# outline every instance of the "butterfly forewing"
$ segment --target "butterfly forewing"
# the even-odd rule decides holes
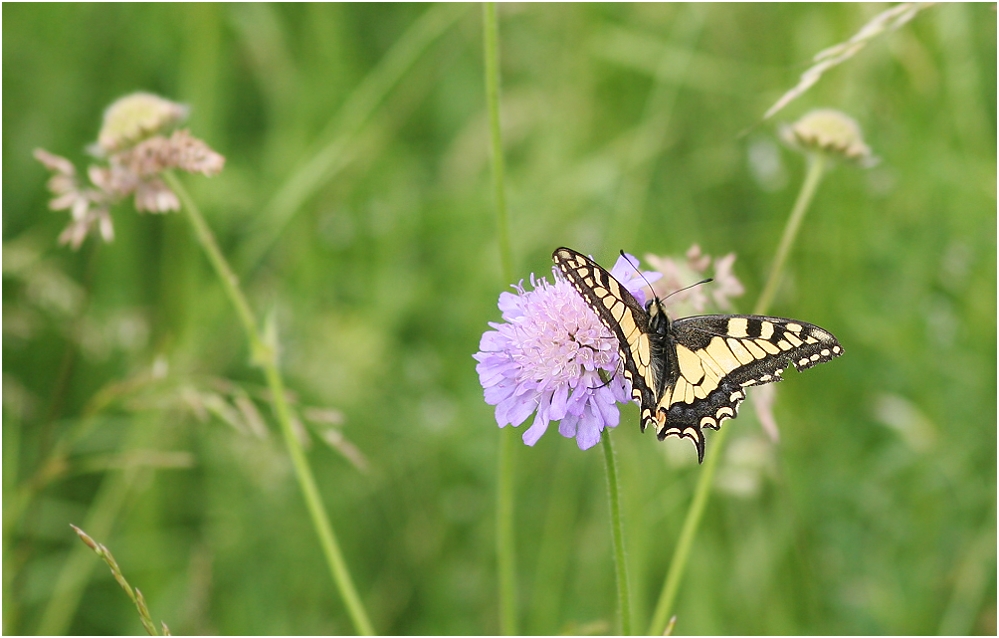
[[[553,253],[553,261],[562,273],[599,317],[601,321],[617,338],[625,375],[632,386],[632,396],[651,414],[656,404],[657,370],[654,354],[658,347],[654,336],[648,332],[648,315],[631,293],[603,268],[587,257],[568,248],[560,248]]]

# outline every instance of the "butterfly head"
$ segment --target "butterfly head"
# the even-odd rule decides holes
[[[649,317],[649,324],[650,332],[657,334],[665,334],[668,330],[670,325],[670,321],[663,302],[658,296],[654,296],[647,301],[645,307]]]

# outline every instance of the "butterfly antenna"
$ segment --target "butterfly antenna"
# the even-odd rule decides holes
[[[670,297],[677,294],[695,287],[704,284],[712,282],[714,278],[706,278],[700,281],[669,293],[663,300],[664,301]]]
[[[652,285],[644,276],[640,269],[632,263],[623,250],[620,250],[620,255],[625,258],[628,263],[633,267],[636,272],[645,282],[652,294],[658,298]]]

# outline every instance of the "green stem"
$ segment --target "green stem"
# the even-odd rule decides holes
[[[483,4],[483,30],[486,102],[489,116],[492,179],[496,206],[499,248],[503,280],[508,283],[513,281],[513,264],[506,204],[503,150],[500,119],[499,87],[500,83],[498,31],[495,3],[488,2]],[[500,430],[497,508],[497,551],[501,632],[506,635],[518,635],[518,627],[515,538],[514,532],[515,495],[514,474],[515,432]]]
[[[670,618],[689,555],[691,547],[709,497],[715,472],[727,435],[731,428],[727,427],[720,430],[712,439],[712,445],[707,454],[707,458],[699,479],[692,502],[686,516],[654,614],[648,631],[648,635],[662,635]]]
[[[491,163],[495,202],[496,200],[499,248],[504,280],[509,283],[513,280],[512,254],[505,194],[505,175],[500,117],[500,83],[498,29],[495,2],[485,2],[483,8],[484,50],[486,98],[488,108],[491,146]]]
[[[826,161],[825,156],[819,153],[809,154],[808,170],[805,180],[799,193],[789,219],[786,225],[767,281],[754,309],[754,314],[762,314],[766,312],[770,305],[781,280],[785,264],[805,214],[821,180],[824,170]]]
[[[607,475],[611,522],[615,558],[616,574],[618,590],[618,602],[621,625],[621,635],[631,635],[631,610],[622,518],[620,510],[620,500],[618,478],[613,448],[609,428],[601,438],[604,453]]]
[[[310,466],[293,428],[291,414],[288,406],[282,377],[277,365],[276,355],[273,347],[266,345],[258,330],[248,303],[239,285],[238,279],[227,263],[197,206],[176,176],[168,172],[163,175],[170,187],[181,199],[186,215],[194,228],[197,239],[206,253],[236,310],[250,343],[254,363],[263,368],[274,405],[274,410],[292,461],[298,482],[329,568],[357,632],[363,635],[374,635],[374,630],[354,585],[323,503]]]
[[[725,441],[731,428],[725,426],[712,438],[712,446],[698,481],[694,497],[688,511],[675,549],[661,594],[648,631],[649,635],[662,635],[670,618],[692,545],[710,494],[715,474]],[[754,309],[754,314],[766,313],[782,277],[787,258],[792,248],[802,221],[824,173],[826,158],[820,154],[814,154],[809,157],[808,172],[787,222],[767,281]]]

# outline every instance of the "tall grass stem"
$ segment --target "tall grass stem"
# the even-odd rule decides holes
[[[723,427],[712,439],[712,445],[697,484],[694,496],[686,516],[648,632],[649,635],[662,635],[672,614],[675,601],[695,536],[702,518],[711,490],[718,463],[731,427]],[[793,246],[803,220],[824,173],[827,158],[819,153],[809,154],[807,173],[783,232],[768,279],[753,310],[754,314],[765,314],[768,310],[773,297],[782,277],[787,258]]]
[[[299,485],[329,568],[357,632],[363,635],[374,635],[374,630],[354,585],[317,487],[311,468],[294,431],[290,411],[287,404],[283,380],[277,365],[277,354],[273,345],[267,345],[258,330],[248,303],[236,277],[219,249],[212,233],[195,203],[176,176],[168,172],[163,175],[171,189],[180,197],[185,212],[194,229],[198,241],[206,253],[236,310],[250,343],[253,362],[262,367],[273,399],[275,413],[291,458]]]
[[[484,51],[486,96],[490,131],[492,180],[496,205],[499,248],[503,278],[506,283],[513,282],[513,265],[505,191],[505,172],[500,114],[500,83],[498,26],[495,3],[488,2],[483,5]]]
[[[500,111],[500,83],[498,26],[495,3],[487,2],[483,6],[483,27],[485,90],[489,121],[491,172],[496,208],[500,258],[503,281],[509,283],[513,281],[513,262],[505,194],[505,178]],[[497,549],[501,632],[506,635],[518,635],[518,624],[514,519],[515,507],[514,470],[515,434],[501,429],[499,450],[497,512]]]
[[[614,451],[609,429],[605,429],[601,441],[604,453],[607,477],[611,524],[614,551],[620,620],[620,634],[626,636],[631,635],[631,606],[623,527],[620,504],[620,491]]]

